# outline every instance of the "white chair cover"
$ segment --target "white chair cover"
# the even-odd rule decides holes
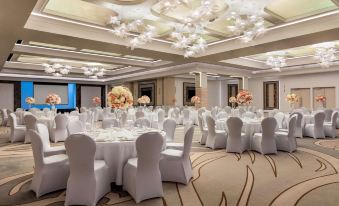
[[[323,112],[319,112],[314,115],[314,124],[306,124],[304,130],[304,135],[307,136],[315,138],[325,138],[324,127],[325,113]]]
[[[283,128],[283,124],[285,117],[284,113],[280,112],[279,112],[275,114],[274,117],[276,119],[278,126],[278,128]]]
[[[11,133],[9,138],[10,142],[14,143],[15,142],[23,142],[25,140],[26,128],[27,127],[22,127],[18,126],[17,121],[17,119],[15,113],[11,113],[8,118],[9,123],[11,131]]]
[[[215,130],[215,121],[209,114],[206,118],[208,129],[208,134],[206,142],[206,147],[208,147],[214,149],[222,148],[226,148],[227,136],[226,132],[221,130],[219,131]]]
[[[192,171],[191,161],[189,156],[191,149],[192,140],[194,132],[194,126],[191,126],[187,131],[185,135],[184,140],[183,150],[167,149],[161,153],[163,158],[160,161],[160,168],[162,179],[162,181],[166,181],[177,182],[187,184],[192,177],[193,176]]]
[[[165,118],[165,111],[163,109],[159,109],[158,112],[158,117],[157,126],[158,126],[157,128],[161,130],[163,130],[163,125]]]
[[[188,109],[184,109],[183,112],[183,125],[185,125],[189,123],[190,121],[190,110]]]
[[[176,121],[173,119],[169,118],[165,120],[163,124],[163,129],[166,134],[165,137],[166,141],[172,142],[174,139],[175,132],[176,128]]]
[[[6,126],[7,124],[8,118],[7,114],[6,109],[2,109],[0,110],[1,120],[2,118],[1,126]]]
[[[86,205],[95,206],[98,201],[106,194],[110,191],[110,183],[108,171],[108,168],[104,160],[95,160],[96,145],[93,139],[86,135],[82,134],[75,134],[70,136],[66,139],[65,144],[66,150],[69,157],[70,169],[70,173],[67,184],[66,197],[65,201],[65,205]]]
[[[67,155],[63,154],[55,155],[47,157],[44,156],[45,145],[41,137],[37,132],[33,130],[29,130],[28,132],[31,139],[31,142],[34,160],[34,172],[31,184],[31,188],[36,194],[37,198],[44,194],[66,188],[67,181],[69,174],[69,166],[68,159]]]
[[[146,199],[158,197],[163,197],[163,192],[161,179],[161,175],[159,167],[160,153],[162,149],[163,143],[163,138],[160,133],[154,132],[149,132],[151,133],[146,133],[137,138],[136,142],[136,146],[137,154],[138,158],[129,159],[127,163],[124,168],[123,181],[123,189],[129,192],[130,195],[135,199],[136,203],[138,203]]]
[[[245,133],[240,132],[242,131],[243,123],[241,119],[237,117],[229,117],[226,123],[228,130],[228,136],[227,141],[226,152],[242,153],[247,149],[247,144],[246,137]]]
[[[6,109],[6,118],[10,117],[9,116],[9,114],[13,113],[13,111],[9,109]],[[9,127],[10,127],[10,126],[9,122],[10,123],[8,120],[6,126]]]
[[[289,123],[288,132],[285,132],[279,131],[275,133],[276,143],[277,149],[281,151],[291,152],[295,151],[297,147],[297,143],[295,134],[297,122],[297,114],[290,118]]]
[[[56,127],[52,129],[51,140],[52,141],[56,143],[56,142],[61,141],[65,141],[65,140],[68,136],[67,126],[69,123],[69,118],[64,114],[57,114],[55,118],[55,123]]]
[[[262,154],[275,154],[277,153],[277,149],[275,139],[275,130],[277,126],[277,122],[275,118],[271,117],[268,117],[263,120],[262,121],[261,126],[262,124],[262,133],[255,133],[253,137],[252,142],[251,149],[261,153]]]
[[[37,123],[37,119],[34,115],[30,114],[26,114],[24,117],[24,122],[26,126],[26,129],[27,131],[32,130],[37,131],[37,126],[36,128]],[[25,139],[24,143],[28,143],[32,142],[30,140],[29,133],[26,133],[25,138]]]
[[[84,123],[82,121],[78,120],[72,120],[74,121],[70,121],[67,128],[69,136],[70,135],[80,133],[84,133],[86,131],[86,127]]]
[[[325,116],[325,120],[323,121],[327,122],[331,122],[332,120],[332,116],[333,110],[331,109],[326,109],[324,110]]]
[[[198,124],[201,134],[200,143],[201,145],[205,145],[206,143],[207,138],[208,134],[208,129],[204,128],[202,115],[198,115]]]
[[[120,125],[118,120],[116,119],[111,118],[107,118],[103,120],[102,123],[102,128],[105,129],[113,127],[119,127]]]
[[[143,111],[139,111],[135,112],[136,119],[143,118],[145,115]]]
[[[143,118],[136,119],[135,123],[134,121],[134,126],[139,127],[145,127],[149,128],[151,127],[151,123],[147,118],[141,117]]]
[[[51,147],[49,137],[49,131],[46,125],[39,123],[37,125],[37,131],[39,134],[43,144],[44,152],[43,150],[45,157],[59,154],[66,154],[66,151],[64,146],[57,146]]]
[[[325,136],[331,137],[334,138],[336,137],[336,121],[338,118],[338,113],[339,112],[335,111],[333,113],[332,111],[331,121],[329,122],[325,122],[324,124],[324,128]]]

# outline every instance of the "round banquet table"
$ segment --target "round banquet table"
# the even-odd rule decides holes
[[[109,129],[100,129],[86,132],[86,134],[93,138],[96,142],[96,150],[95,159],[100,160],[104,160],[108,166],[110,178],[110,182],[115,182],[116,185],[122,185],[123,177],[123,169],[128,160],[137,156],[135,141],[139,135],[149,132],[159,132],[163,137],[165,134],[159,130],[148,128],[143,129],[139,128],[111,128]],[[166,141],[164,139],[164,144],[163,148],[165,148]]]

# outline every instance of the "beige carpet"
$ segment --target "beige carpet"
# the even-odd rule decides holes
[[[191,158],[194,171],[194,176],[188,185],[169,183],[163,183],[165,197],[144,201],[138,205],[153,206],[163,205],[172,206],[183,205],[188,206],[249,205],[338,205],[339,199],[339,159],[319,151],[326,150],[331,150],[338,153],[339,139],[330,139],[314,141],[308,138],[301,141],[309,141],[311,146],[307,148],[299,147],[298,151],[292,154],[280,152],[276,155],[261,155],[255,152],[246,152],[240,155],[227,153],[223,150],[213,151],[200,146],[197,142],[194,143]],[[36,199],[33,192],[28,190],[32,175],[33,161],[30,145],[7,143],[8,129],[0,128],[0,205],[63,205],[65,191],[58,191]],[[117,205],[121,206],[136,205],[133,199],[118,186],[112,185],[112,191],[100,200],[99,205]],[[183,127],[177,129],[176,136],[176,141],[182,141],[183,135]],[[199,140],[198,127],[193,141]]]

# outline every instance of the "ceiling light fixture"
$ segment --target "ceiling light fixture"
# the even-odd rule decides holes
[[[91,67],[85,66],[80,68],[84,71],[84,75],[85,75],[92,79],[98,79],[99,77],[103,77],[105,75],[105,71],[107,71],[103,68],[95,67]]]
[[[68,75],[72,69],[72,66],[68,65],[63,65],[59,63],[47,64],[49,63],[43,63],[42,65],[44,68],[45,73],[51,74],[56,77],[60,77],[66,75]]]
[[[331,66],[336,59],[337,59],[335,55],[336,51],[335,44],[332,42],[326,42],[324,43],[313,45],[314,49],[315,47],[315,53],[314,58],[320,61],[320,65],[323,67],[327,68]]]
[[[266,65],[271,66],[273,71],[279,71],[279,72],[281,71],[281,67],[285,67],[287,64],[286,65],[286,60],[284,54],[285,53],[279,52],[280,53],[269,54],[270,56],[269,55],[266,61]]]

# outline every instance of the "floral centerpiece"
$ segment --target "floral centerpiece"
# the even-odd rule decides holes
[[[237,102],[237,98],[235,96],[231,96],[229,99],[229,103],[231,103],[233,109],[234,107],[235,109],[235,105]]]
[[[150,98],[148,96],[144,95],[140,97],[140,99],[139,97],[137,101],[139,104],[143,104],[145,106],[147,106],[145,105],[150,103]]]
[[[199,96],[193,96],[191,99],[191,103],[195,104],[195,106],[198,104],[200,104],[201,100]]]
[[[47,96],[45,100],[45,103],[50,104],[53,110],[56,104],[61,104],[61,99],[59,95],[53,93],[48,95]]]
[[[128,88],[121,86],[115,86],[117,87],[113,87],[111,91],[107,94],[107,102],[110,107],[116,109],[125,109],[133,105],[133,98],[132,94]]]
[[[295,94],[293,93],[289,93],[291,94],[287,94],[286,99],[286,100],[289,104],[291,110],[295,109],[294,108],[295,102],[296,104],[299,100],[299,97]]]
[[[236,97],[237,101],[238,104],[240,105],[247,106],[251,104],[253,100],[253,97],[251,93],[247,90],[243,90],[239,92]]]
[[[31,105],[35,103],[35,99],[32,97],[27,97],[25,100],[25,101],[29,106],[30,108],[31,106]]]
[[[323,108],[327,107],[325,106],[326,102],[326,96],[320,95],[315,97],[316,102],[320,103]]]
[[[101,103],[101,98],[97,96],[95,97],[93,97],[92,101],[93,103],[96,107],[100,105]]]

